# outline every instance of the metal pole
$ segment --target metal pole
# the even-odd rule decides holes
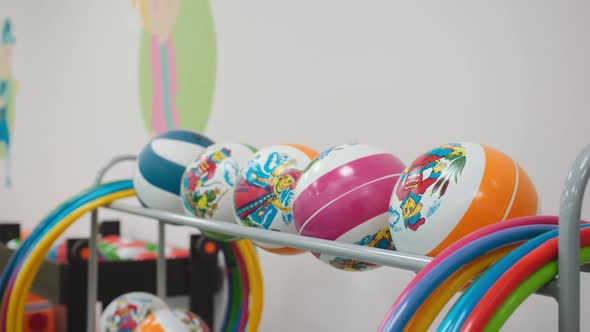
[[[88,273],[87,278],[87,311],[86,315],[87,319],[87,331],[96,331],[96,308],[98,285],[98,232],[98,211],[96,210],[91,212],[89,247]],[[130,155],[122,155],[112,159],[99,170],[95,179],[95,185],[99,185],[108,171],[115,165],[121,162],[126,161],[136,160],[136,156]]]
[[[157,268],[157,287],[156,292],[158,297],[162,299],[166,298],[167,292],[166,274],[167,272],[166,264],[165,247],[166,243],[165,236],[165,222],[161,221],[158,221],[158,245]]]
[[[160,210],[150,209],[117,202],[111,204],[105,208],[158,220],[158,222],[176,225],[193,227],[205,231],[220,233],[242,237],[262,242],[270,243],[299,248],[328,255],[354,259],[407,270],[418,271],[425,267],[432,259],[430,257],[368,247],[351,244],[320,239],[242,226],[225,222],[193,218]],[[556,280],[538,290],[537,294],[551,297],[557,299],[558,285]]]
[[[96,311],[98,276],[98,244],[97,246],[98,238],[98,211],[94,210],[91,214],[89,245],[89,256],[87,273],[87,331],[96,331]]]
[[[579,265],[580,245],[580,230],[579,225],[581,217],[581,211],[584,193],[590,174],[590,145],[588,145],[577,158],[568,175],[562,192],[559,219],[559,238],[558,243],[559,281],[559,330],[563,332],[575,332],[580,330],[580,269]]]
[[[146,208],[123,203],[116,202],[104,207],[110,209],[151,218],[171,224],[193,227],[205,231],[227,234],[251,239],[263,242],[283,245],[300,248],[333,256],[357,259],[363,261],[415,271],[418,271],[431,261],[430,257],[362,246],[285,233],[243,226],[227,222],[208,220],[180,215],[160,210]]]

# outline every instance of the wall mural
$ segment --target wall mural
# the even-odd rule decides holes
[[[142,17],[144,30],[141,37],[139,78],[140,102],[145,125],[152,136],[173,129],[183,128],[203,132],[206,127],[211,109],[216,73],[216,43],[212,16],[208,0],[135,0]]]
[[[7,19],[3,22],[0,40],[0,159],[5,161],[4,185],[9,188],[12,183],[10,169],[11,138],[14,120],[15,97],[18,85],[13,73],[13,47],[15,40],[12,32],[11,21]]]

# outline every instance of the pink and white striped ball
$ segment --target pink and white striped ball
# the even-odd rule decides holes
[[[294,193],[293,213],[295,225],[300,235],[344,242],[385,249],[393,249],[388,224],[388,209],[391,193],[405,166],[397,157],[375,146],[360,144],[344,144],[328,149],[311,162],[300,178]],[[314,253],[318,258],[334,267],[349,271],[363,271],[377,268],[375,264],[344,258]]]

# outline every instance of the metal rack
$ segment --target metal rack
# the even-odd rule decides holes
[[[157,264],[157,295],[162,296],[166,294],[165,283],[166,268],[164,252],[165,242],[164,234],[166,225],[189,226],[200,230],[226,234],[274,244],[289,246],[329,255],[354,259],[417,272],[430,262],[430,257],[368,247],[247,227],[228,223],[190,217],[118,202],[104,208],[148,218],[158,222],[158,242],[159,248]],[[580,269],[578,257],[580,252],[580,232],[579,225],[584,192],[590,176],[590,145],[588,145],[576,159],[568,175],[562,192],[559,216],[559,248],[559,277],[541,289],[536,293],[556,298],[559,306],[559,331],[575,332],[580,330],[580,271],[586,272],[590,270],[585,268]],[[87,314],[88,330],[92,331],[96,323],[95,313],[98,258],[97,259],[98,211],[94,211],[91,217],[88,270],[88,293]],[[124,155],[113,159],[100,169],[95,181],[96,185],[101,183],[106,173],[114,166],[122,162],[136,160],[136,156]]]

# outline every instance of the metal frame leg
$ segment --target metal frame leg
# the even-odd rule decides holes
[[[580,230],[579,226],[584,192],[590,176],[590,145],[588,145],[579,156],[572,167],[565,183],[561,199],[559,218],[559,248],[558,252],[559,266],[559,330],[565,332],[575,332],[580,330],[580,268],[579,264],[580,246]]]
[[[89,257],[87,273],[87,309],[87,331],[96,331],[96,312],[98,277],[98,247],[97,245],[99,232],[98,227],[98,213],[95,209],[91,214],[90,236],[88,245],[89,247]]]
[[[98,238],[99,234],[98,227],[98,211],[94,210],[91,215],[89,246],[89,253],[87,283],[87,310],[86,314],[87,320],[87,331],[96,331],[96,309],[98,286]],[[97,185],[101,184],[106,173],[115,165],[124,161],[134,161],[138,158],[133,155],[122,155],[112,159],[100,169],[96,176],[95,183]]]
[[[167,294],[167,282],[166,284],[167,272],[165,250],[166,243],[165,236],[165,223],[162,221],[158,221],[158,245],[157,268],[157,286],[156,293],[159,298],[164,299]]]

